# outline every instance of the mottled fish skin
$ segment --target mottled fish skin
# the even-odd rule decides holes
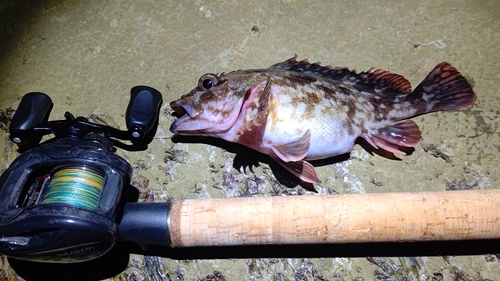
[[[241,70],[219,75],[207,74],[200,78],[198,87],[170,104],[180,118],[173,123],[170,129],[174,134],[211,136],[242,144],[270,156],[292,173],[306,182],[319,182],[313,167],[306,160],[322,159],[350,152],[357,138],[362,137],[375,148],[380,148],[396,154],[405,154],[398,147],[415,147],[421,139],[419,127],[408,118],[429,112],[455,109],[468,106],[474,102],[475,94],[467,81],[454,67],[445,62],[441,63],[412,91],[410,83],[402,76],[376,68],[358,74],[345,68],[324,67],[317,63],[310,63],[306,60],[298,61],[294,58],[274,65],[267,69]]]

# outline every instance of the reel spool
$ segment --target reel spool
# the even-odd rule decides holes
[[[152,139],[156,130],[160,106],[162,102],[161,94],[151,87],[138,86],[131,89],[131,99],[126,113],[127,132],[107,126],[92,123],[82,117],[74,117],[67,111],[65,115],[66,120],[47,122],[52,105],[51,98],[42,93],[29,93],[24,96],[14,116],[9,128],[11,140],[19,145],[19,150],[23,152],[0,177],[0,253],[16,259],[35,261],[63,263],[88,261],[103,255],[114,245],[117,238],[119,216],[121,211],[119,203],[123,200],[124,189],[129,187],[132,169],[128,162],[114,153],[116,146],[130,150],[138,150],[145,149]],[[40,144],[42,136],[53,133],[56,137]],[[118,140],[130,140],[132,145],[124,144]]]
[[[41,204],[53,204],[64,203],[84,209],[95,211],[97,208],[102,190],[104,186],[104,175],[86,167],[78,167],[71,166],[67,167],[57,167],[50,177],[50,182],[42,196]]]

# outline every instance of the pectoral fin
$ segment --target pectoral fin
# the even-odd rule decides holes
[[[286,162],[281,159],[271,151],[270,155],[274,160],[288,171],[300,179],[305,182],[314,183],[319,183],[321,182],[318,178],[314,168],[311,164],[303,160]]]
[[[273,146],[271,147],[270,156],[282,166],[287,170],[305,182],[316,183],[320,182],[317,176],[313,166],[309,163],[303,160],[307,154],[308,150],[309,150],[311,134],[309,129],[299,140],[285,144]]]
[[[304,159],[309,149],[311,133],[308,129],[304,134],[299,140],[292,142],[280,145],[272,146],[271,149],[275,155],[285,162],[298,161]]]

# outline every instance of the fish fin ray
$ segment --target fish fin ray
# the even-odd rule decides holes
[[[363,72],[357,75],[361,78],[357,83],[358,84],[364,85],[378,89],[385,93],[392,94],[409,94],[411,91],[411,86],[410,82],[401,75],[392,73],[382,69],[374,67],[371,67],[367,72]]]
[[[293,161],[297,161],[302,160],[306,156],[310,146],[310,139],[311,135],[310,130],[307,130],[299,140],[280,145],[274,145],[270,148],[274,153],[276,155],[282,160],[286,162]]]
[[[451,110],[466,107],[472,104],[475,99],[475,94],[472,87],[456,68],[446,62],[442,62],[435,67],[427,76],[415,89],[410,95],[415,98],[421,98],[425,100],[427,104],[427,107],[421,110],[421,113],[426,113],[436,111]]]
[[[285,162],[271,150],[270,156],[279,164],[284,168],[295,176],[305,182],[314,183],[322,183],[318,178],[314,168],[309,162],[303,160],[297,161],[293,161]]]
[[[398,148],[399,146],[410,147],[414,147],[420,142],[421,138],[421,133],[417,125],[413,121],[409,120],[403,120],[372,131],[365,137],[370,144],[376,148],[381,148],[390,152],[397,154],[407,154]]]
[[[293,71],[335,80],[341,80],[345,82],[370,88],[377,89],[390,94],[407,94],[411,92],[411,84],[403,76],[396,74],[374,67],[367,71],[358,74],[354,71],[349,70],[348,68],[325,66],[321,66],[320,62],[314,63],[310,63],[307,59],[300,61],[296,61],[297,55],[283,62],[275,64],[269,67],[269,69],[277,69]]]
[[[297,55],[283,62],[278,63],[271,66],[267,69],[277,69],[293,71],[336,80],[341,80],[346,77],[358,75],[356,73],[346,68],[340,68],[342,67],[334,68],[330,66],[321,66],[319,62],[314,63],[310,63],[307,59],[300,61],[296,61]]]

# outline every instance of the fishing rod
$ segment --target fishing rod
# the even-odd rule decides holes
[[[433,192],[290,196],[176,200],[162,203],[139,203],[126,200],[132,172],[130,164],[115,153],[117,147],[130,151],[144,150],[151,141],[156,131],[162,98],[157,90],[143,85],[131,89],[131,97],[126,114],[127,130],[123,131],[112,127],[93,123],[84,118],[65,113],[65,120],[47,122],[53,103],[48,95],[41,93],[29,93],[23,97],[9,127],[9,138],[19,146],[20,155],[0,177],[0,254],[22,260],[59,263],[83,262],[98,258],[110,250],[117,241],[128,241],[140,244],[175,247],[304,244],[319,244],[434,241],[496,239],[500,238],[500,192],[496,190],[476,190]],[[54,138],[40,144],[41,136],[53,134]],[[127,145],[119,140],[129,140],[133,145]]]

